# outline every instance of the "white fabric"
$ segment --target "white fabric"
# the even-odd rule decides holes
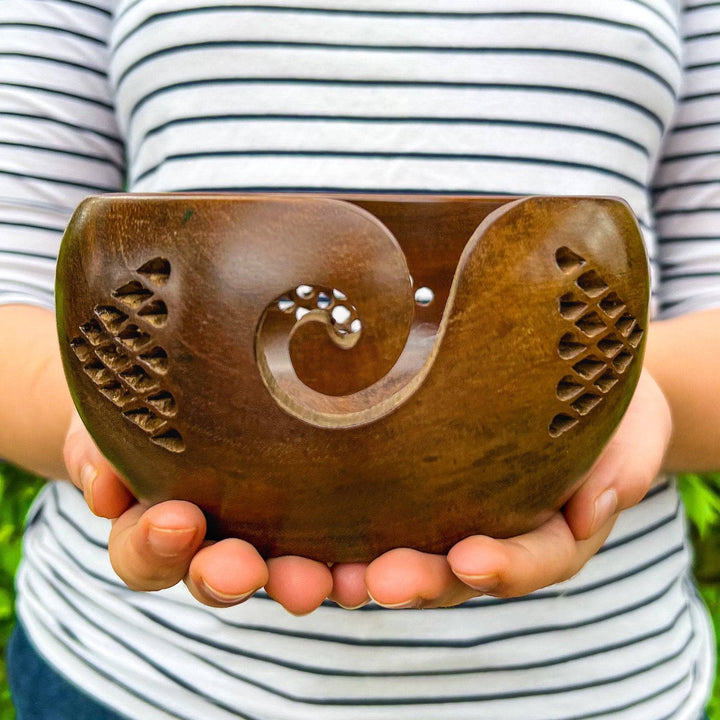
[[[277,0],[259,5],[235,0],[124,0],[112,9],[99,0],[7,0],[0,4],[0,301],[51,305],[53,267],[61,232],[73,207],[88,193],[124,188],[137,191],[280,189],[620,195],[639,217],[652,261],[656,305],[667,316],[720,305],[720,5],[692,0],[609,0],[599,3],[558,0]],[[198,606],[181,586],[152,595],[129,592],[113,574],[106,557],[107,524],[91,516],[77,492],[67,484],[50,484],[35,506],[18,583],[20,616],[37,647],[69,679],[130,718],[373,720],[409,717],[432,720],[564,720],[586,718],[695,720],[700,713],[714,674],[711,630],[689,578],[690,557],[681,507],[672,481],[662,481],[638,507],[624,513],[604,549],[571,581],[510,602],[481,598],[454,609],[392,612],[372,606],[350,613],[328,604],[307,618],[293,618],[264,595],[224,612]]]

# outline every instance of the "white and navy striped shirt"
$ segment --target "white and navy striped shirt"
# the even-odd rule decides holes
[[[720,305],[720,4],[695,0],[355,0],[121,0],[112,9],[106,0],[4,0],[0,5],[0,302],[53,306],[54,265],[60,237],[72,209],[87,194],[127,188],[134,191],[241,190],[295,190],[518,194],[620,195],[629,202],[641,223],[651,257],[657,310],[666,317]],[[116,578],[107,561],[107,523],[91,516],[79,494],[66,483],[49,484],[35,505],[18,582],[18,612],[37,648],[70,680],[131,719],[380,720],[410,717],[429,720],[697,720],[714,675],[711,630],[689,579],[690,552],[676,487],[669,480],[659,482],[639,506],[623,513],[607,544],[574,579],[513,601],[480,598],[453,609],[397,612],[371,605],[350,613],[328,603],[306,618],[294,618],[262,594],[240,607],[219,611],[196,604],[182,586],[158,593],[132,593]]]

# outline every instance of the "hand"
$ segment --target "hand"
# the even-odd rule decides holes
[[[215,607],[225,607],[241,603],[262,587],[291,613],[300,615],[312,612],[331,593],[332,574],[325,564],[298,557],[275,558],[265,562],[252,545],[237,538],[213,542],[205,541],[206,521],[201,509],[189,502],[171,500],[150,507],[137,501],[95,445],[78,415],[74,413],[64,445],[64,458],[71,480],[81,490],[90,508],[96,515],[114,520],[108,544],[110,559],[117,574],[133,590],[157,590],[170,587],[183,580],[194,597],[202,603]]]
[[[649,373],[643,371],[631,403],[615,434],[583,482],[561,512],[557,513],[538,529],[516,537],[500,540],[482,536],[472,536],[457,543],[445,557],[406,549],[388,551],[366,567],[358,564],[336,566],[332,568],[334,579],[333,600],[346,607],[360,606],[370,598],[387,608],[453,606],[482,593],[505,598],[524,595],[546,586],[566,580],[575,575],[600,548],[610,533],[619,512],[636,504],[642,499],[659,471],[671,437],[672,424],[669,406],[662,392]]]

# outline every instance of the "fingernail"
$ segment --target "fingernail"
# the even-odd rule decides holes
[[[201,582],[203,589],[209,596],[218,602],[230,605],[237,604],[250,597],[257,591],[255,590],[240,594],[235,594],[225,593],[216,589],[203,579]]]
[[[453,571],[456,576],[465,584],[482,593],[488,593],[495,589],[499,583],[499,579],[497,575],[493,574],[464,574],[457,571]]]
[[[90,509],[94,514],[94,498],[93,491],[94,483],[98,475],[98,471],[91,463],[85,463],[80,470],[80,481],[83,492],[84,498]]]
[[[184,553],[192,546],[195,541],[196,535],[196,528],[186,528],[176,529],[162,528],[151,524],[148,530],[148,541],[154,553],[159,556],[166,557],[174,557]]]
[[[379,601],[370,595],[370,600],[382,607],[386,609],[420,609],[422,602],[420,598],[415,598],[397,603],[384,603]]]
[[[356,610],[367,605],[369,601],[366,600],[356,605],[352,606],[345,605],[341,603],[336,601],[336,604],[340,607],[345,610],[350,610],[348,611]]]
[[[616,490],[612,488],[605,491],[596,499],[594,507],[594,515],[591,527],[591,535],[598,531],[610,518],[617,510],[618,502]]]

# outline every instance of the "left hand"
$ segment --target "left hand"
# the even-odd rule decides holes
[[[386,608],[431,608],[457,605],[473,597],[484,594],[506,598],[520,596],[568,579],[577,573],[605,542],[620,512],[640,502],[659,472],[671,438],[672,423],[669,405],[658,385],[647,371],[643,370],[633,398],[616,432],[582,483],[564,507],[539,528],[519,536],[499,540],[484,536],[471,536],[457,543],[445,557],[404,548],[391,550],[368,564],[340,564],[333,567],[333,600],[344,607],[357,607],[372,599]]]

